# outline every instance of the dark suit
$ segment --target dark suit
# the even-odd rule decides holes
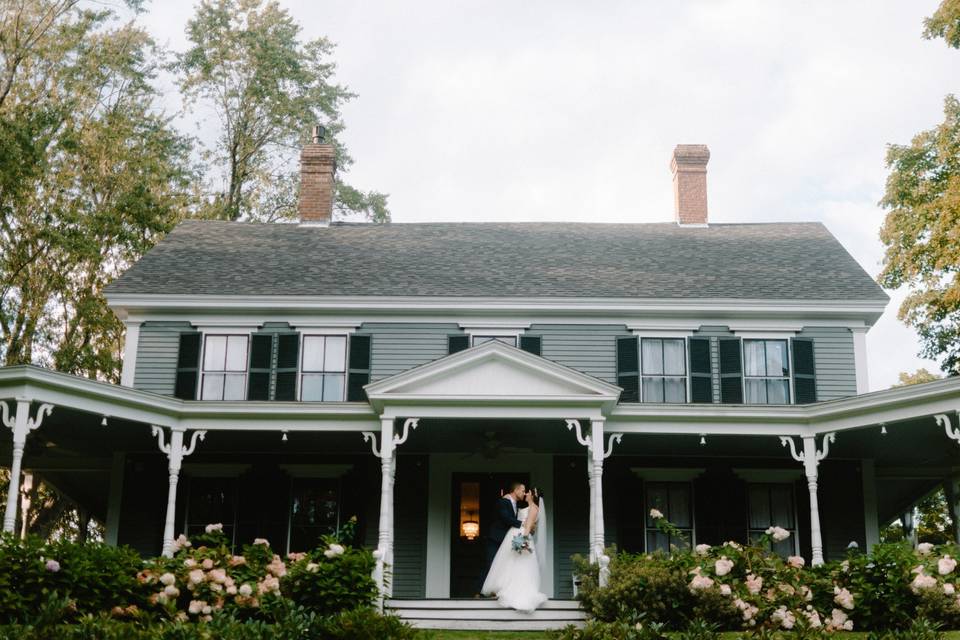
[[[486,551],[486,564],[480,582],[481,589],[495,557],[503,540],[510,528],[522,526],[522,522],[517,518],[514,504],[508,497],[501,497],[495,505],[493,521],[487,531],[487,536],[485,541]]]

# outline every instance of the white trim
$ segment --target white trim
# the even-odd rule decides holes
[[[560,297],[522,298],[445,296],[310,296],[286,295],[189,295],[109,293],[106,299],[120,318],[152,311],[171,310],[193,313],[202,311],[256,313],[266,310],[276,313],[308,313],[312,311],[360,312],[361,316],[384,312],[397,312],[408,316],[411,312],[454,313],[483,317],[502,316],[504,312],[593,316],[611,314],[623,314],[628,316],[675,315],[693,317],[742,318],[761,317],[792,318],[793,323],[804,317],[848,316],[850,320],[858,319],[867,324],[873,324],[885,310],[888,301],[826,300],[770,300],[723,298],[595,298],[587,297],[564,298]]]
[[[853,336],[856,373],[856,386],[858,394],[864,394],[870,392],[869,381],[869,371],[867,358],[866,339],[867,328],[851,329]]]
[[[638,402],[645,402],[643,395],[643,355],[642,344],[644,339],[681,339],[683,343],[683,362],[684,372],[683,376],[659,375],[651,374],[647,377],[674,378],[683,377],[685,390],[684,404],[690,403],[692,387],[689,358],[689,338],[692,337],[692,333],[676,332],[662,332],[632,331],[638,338]]]
[[[358,330],[360,324],[351,322],[333,323],[326,321],[316,321],[300,320],[294,319],[288,323],[293,329],[304,334],[313,335],[351,335]]]
[[[492,320],[488,321],[474,320],[469,321],[461,321],[457,323],[462,330],[467,333],[484,333],[489,334],[496,333],[499,335],[520,335],[524,331],[530,328],[531,323],[527,322],[505,321],[498,321]]]
[[[244,379],[242,400],[246,400],[248,394],[250,352],[251,354],[253,329],[248,330],[233,328],[224,328],[220,330],[215,330],[208,327],[202,328],[197,328],[201,335],[201,351],[198,366],[197,385],[194,396],[197,400],[220,401],[228,401],[226,400],[206,399],[202,397],[204,379],[207,373],[205,366],[207,343],[207,337],[218,337],[222,336],[227,338],[225,346],[225,362],[230,337],[243,336],[247,337],[243,373]],[[223,375],[225,379],[229,374],[238,375],[240,370],[210,370],[211,375]],[[224,378],[224,394],[227,382]]]
[[[323,375],[340,373],[336,371],[304,371],[303,366],[303,356],[307,337],[342,337],[346,340],[344,344],[343,379],[342,393],[338,401],[346,401],[348,381],[348,372],[351,333],[346,333],[341,330],[335,333],[317,332],[312,330],[300,332],[298,356],[295,386],[295,396],[298,401],[302,401],[302,390],[301,385],[304,375],[318,374]],[[329,400],[311,401],[312,402],[334,402]],[[326,340],[324,340],[324,360],[326,351]]]
[[[788,340],[796,336],[800,329],[796,331],[783,330],[775,331],[754,331],[732,330],[735,335],[743,339],[764,340]]]
[[[123,358],[120,385],[133,388],[134,382],[140,330],[141,323],[128,321],[124,323],[126,331],[125,336]]]
[[[691,482],[705,472],[706,468],[669,468],[647,467],[630,467],[630,471],[639,478],[646,481],[659,482]]]

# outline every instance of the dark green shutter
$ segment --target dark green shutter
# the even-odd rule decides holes
[[[713,397],[710,343],[710,338],[690,337],[689,342],[689,350],[691,385],[691,401],[695,403],[713,403]]]
[[[719,338],[719,354],[721,397],[721,402],[728,404],[743,404],[743,387],[741,342],[740,338]]]
[[[275,334],[269,333],[260,333],[251,335],[251,342],[248,377],[247,400],[270,400],[270,381],[273,356],[273,343]]]
[[[277,335],[276,345],[277,354],[276,358],[274,400],[283,401],[292,401],[297,399],[296,394],[299,353],[300,342],[298,333],[281,333]]]
[[[519,344],[520,349],[535,355],[541,356],[542,342],[541,336],[525,335],[520,335]]]
[[[807,404],[817,402],[816,389],[814,343],[812,339],[804,338],[791,338],[794,385],[794,400],[796,404]]]
[[[617,338],[617,383],[623,390],[620,396],[620,402],[639,402],[639,339],[635,336]]]
[[[470,345],[470,337],[467,335],[450,335],[448,338],[448,354],[451,354],[468,349]]]
[[[174,394],[176,398],[187,400],[193,400],[197,398],[197,393],[201,348],[201,334],[198,332],[180,333],[177,367]]]
[[[347,401],[356,401],[360,402],[368,400],[363,387],[370,382],[371,342],[371,335],[351,335],[349,341],[348,375],[347,384]]]

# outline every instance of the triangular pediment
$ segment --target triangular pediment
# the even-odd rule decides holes
[[[584,402],[593,399],[597,405],[617,402],[621,388],[546,359],[496,341],[491,341],[365,386],[369,398],[376,405],[387,403],[393,398],[408,401],[412,399],[465,402],[476,401],[505,401],[524,400],[533,402],[566,401]]]

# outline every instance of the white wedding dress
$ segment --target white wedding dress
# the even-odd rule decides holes
[[[482,595],[496,595],[501,606],[523,612],[532,613],[549,598],[540,591],[542,570],[546,559],[541,557],[545,539],[545,527],[542,499],[534,539],[530,543],[533,552],[517,552],[512,549],[512,540],[523,531],[515,527],[508,530],[491,565],[489,572],[482,588]],[[517,519],[524,523],[529,509],[525,508],[518,510]]]

